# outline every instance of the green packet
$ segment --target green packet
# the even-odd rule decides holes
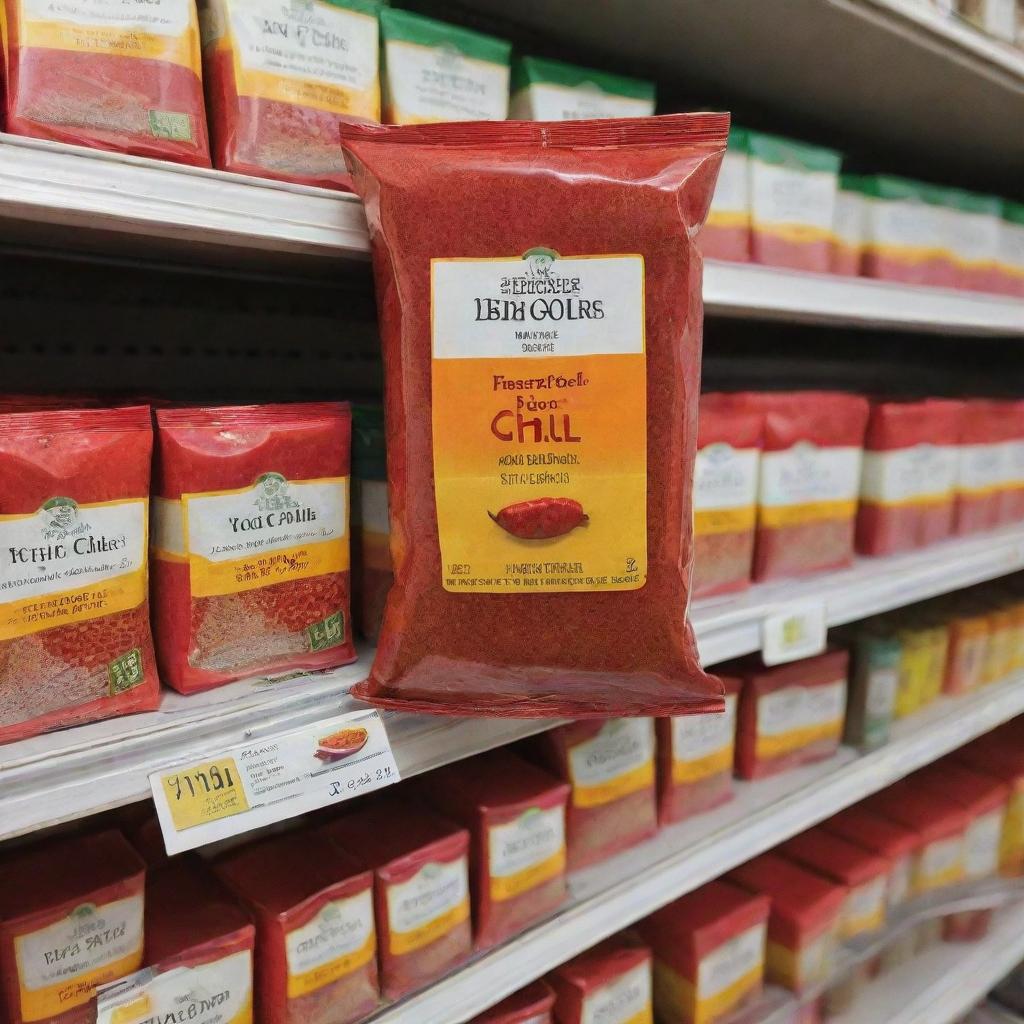
[[[384,122],[394,124],[417,124],[447,121],[504,120],[508,115],[511,44],[503,40],[407,11],[385,7],[379,13],[382,48],[382,85]]]
[[[838,176],[843,156],[837,151],[805,142],[756,131],[747,130],[747,145],[750,156],[763,163],[791,168],[797,170],[826,172]]]
[[[512,96],[510,116],[517,120],[552,121],[652,116],[655,109],[655,85],[650,82],[539,57],[523,56],[516,60],[512,75]]]

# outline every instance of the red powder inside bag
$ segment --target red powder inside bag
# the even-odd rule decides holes
[[[552,1009],[555,998],[552,988],[542,981],[538,981],[519,991],[474,1019],[470,1024],[553,1024]]]
[[[152,435],[149,408],[133,407],[111,410],[40,411],[0,415],[0,577],[4,584],[0,599],[0,743],[55,729],[158,707],[159,690],[149,624],[147,533]]]
[[[346,124],[341,131],[355,186],[366,202],[374,253],[385,365],[388,462],[396,576],[371,677],[353,691],[380,706],[447,714],[536,717],[679,714],[722,709],[721,689],[702,672],[686,615],[692,554],[691,497],[701,336],[701,261],[693,239],[706,213],[729,123],[725,115],[698,114],[636,120],[546,123],[476,123],[387,128]],[[571,642],[585,626],[588,644]]]
[[[868,555],[890,554],[923,547],[949,536],[952,532],[955,489],[959,454],[958,449],[963,402],[931,399],[917,402],[873,402],[866,433],[856,532],[857,552]]]
[[[336,403],[158,410],[158,453],[154,507],[154,600],[164,680],[185,694],[214,687],[246,675],[332,667],[354,661],[350,615],[348,506],[350,426],[348,406]]]
[[[96,834],[61,838],[15,851],[0,862],[0,1017],[7,1024],[92,1024],[95,1020],[95,988],[134,973],[143,964],[144,864],[120,833],[113,830]]]
[[[371,0],[314,0],[309,6],[292,7],[267,0],[201,0],[204,21],[203,61],[209,99],[215,166],[238,173],[322,187],[349,189],[350,182],[338,142],[338,124],[350,120],[380,120],[377,4]],[[268,47],[263,26],[269,18],[279,30]]]
[[[566,900],[566,806],[570,787],[503,749],[431,771],[429,778],[418,785],[420,796],[469,830],[471,838],[471,878],[477,947],[493,946],[554,912]]]
[[[568,865],[570,871],[577,870],[629,848],[649,837],[657,830],[655,779],[655,722],[649,718],[611,719],[604,723],[585,721],[560,726],[538,737],[538,747],[549,769],[572,786],[568,810]]]
[[[1004,457],[1007,453],[1004,443],[1008,439],[1012,426],[1001,403],[978,399],[964,402],[960,440],[955,519],[955,531],[959,536],[993,528],[1000,523],[1002,495],[1005,489]]]
[[[694,476],[694,562],[692,591],[694,596],[705,596],[743,589],[750,582],[754,550],[758,474],[762,439],[762,418],[760,413],[729,409],[726,396],[707,394],[701,396],[697,452]]]
[[[590,1024],[593,1020],[613,1024],[653,1024],[652,958],[650,948],[621,936],[608,939],[555,970],[548,979],[556,994],[555,1013],[559,1024]]]
[[[253,912],[257,930],[257,1019],[263,1024],[352,1024],[370,1013],[378,1005],[379,997],[372,887],[374,877],[328,840],[309,832],[288,834],[246,846],[223,856],[215,866],[220,877]]]
[[[754,563],[754,579],[760,581],[843,567],[851,563],[864,434],[868,416],[868,402],[862,397],[830,392],[742,393],[728,397],[729,407],[763,412],[764,418],[764,440],[760,471],[758,523]]]
[[[321,832],[374,873],[376,918],[379,936],[382,995],[387,999],[397,999],[432,982],[467,959],[472,951],[469,885],[469,832],[430,812],[401,799],[384,796],[326,825]]]
[[[3,46],[7,72],[6,127],[15,134],[201,166],[210,166],[210,162],[200,65],[198,18],[193,0],[124,0],[116,5],[90,4],[65,8],[38,0],[3,0],[7,28]]]

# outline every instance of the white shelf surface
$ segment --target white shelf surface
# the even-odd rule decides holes
[[[865,988],[848,1012],[829,1019],[832,1024],[953,1024],[1024,958],[1024,903],[1018,903],[997,913],[988,936],[975,944],[947,943],[936,946],[898,968],[882,976]]]
[[[366,260],[369,242],[361,203],[349,195],[132,157],[112,155],[58,144],[0,135],[0,226],[8,243],[15,243],[270,269],[299,267],[304,273],[335,274],[341,261]],[[709,261],[705,269],[705,302],[709,314],[968,335],[1024,336],[1024,300],[978,293],[908,286],[825,274],[809,274],[759,266]]]
[[[862,757],[845,747],[831,760],[753,783],[737,783],[737,798],[719,809],[660,832],[654,839],[602,864],[578,874],[572,879],[572,902],[557,915],[409,999],[377,1014],[375,1024],[461,1024],[557,965],[684,894],[982,734],[1024,711],[1024,677],[1019,677],[957,699],[947,698],[897,726],[889,746]]]
[[[253,738],[273,736],[360,707],[346,692],[366,674],[373,652],[366,652],[357,664],[327,673],[286,679],[278,682],[244,681],[191,697],[165,691],[159,711],[110,720],[0,746],[0,840],[142,799],[148,795],[148,773],[190,756],[205,757]],[[704,664],[713,664],[760,649],[763,619],[793,603],[822,600],[828,625],[834,626],[1024,569],[1024,525],[987,535],[951,541],[921,552],[881,559],[861,559],[849,570],[756,587],[741,595],[696,602],[691,611]],[[551,723],[530,720],[462,719],[387,713],[385,719],[401,773],[411,775],[535,733]]]

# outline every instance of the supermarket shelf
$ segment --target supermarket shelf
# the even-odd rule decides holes
[[[944,944],[927,951],[899,968],[886,974],[864,989],[852,1007],[845,1013],[830,1019],[835,1024],[930,1024],[953,1024],[977,1002],[1009,971],[1024,957],[1024,903],[1019,903],[996,914],[989,936],[975,944]]]
[[[498,30],[525,30],[548,45],[562,43],[575,55],[594,54],[589,62],[677,82],[691,98],[728,96],[738,109],[772,110],[792,123],[843,140],[847,148],[872,152],[940,177],[957,175],[982,186],[982,174],[999,175],[988,187],[1016,188],[1013,171],[1024,163],[1024,54],[930,9],[928,0],[789,0],[783,7],[758,0],[735,0],[729,3],[688,3],[683,0],[649,0],[641,8],[629,0],[607,0],[599,5],[525,0],[510,5],[501,0],[459,0],[462,7],[491,19]]]
[[[269,682],[250,680],[189,697],[166,691],[159,711],[102,722],[0,746],[0,840],[146,798],[149,772],[191,756],[205,756],[255,737],[272,736],[362,706],[346,695],[352,684],[365,676],[372,652],[367,652],[358,663],[332,672]],[[742,595],[697,602],[690,611],[704,663],[712,664],[760,649],[763,619],[797,602],[822,601],[828,625],[837,625],[1024,569],[1024,525],[992,534],[949,542],[921,552],[884,559],[861,559],[849,570],[754,588]],[[391,713],[384,716],[402,774],[411,775],[532,734],[551,724],[536,721],[435,718]]]
[[[737,796],[731,803],[699,818],[664,830],[649,842],[572,878],[573,902],[555,917],[478,959],[427,990],[376,1015],[373,1024],[455,1024],[466,1021],[517,988],[683,894],[902,777],[1024,711],[1024,677],[1019,676],[984,691],[954,699],[947,698],[897,727],[889,746],[860,758],[846,747],[831,760],[755,783],[737,784]]]
[[[235,175],[0,135],[0,225],[6,242],[80,249],[264,269],[298,269],[307,274],[336,274],[338,262],[366,259],[369,244],[361,204],[351,196],[317,189],[277,184]],[[1012,298],[712,261],[704,268],[706,310],[716,315],[956,334],[1024,337],[1024,302]]]

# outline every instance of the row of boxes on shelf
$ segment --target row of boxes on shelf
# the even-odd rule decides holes
[[[1024,296],[1024,203],[883,174],[840,173],[844,160],[839,152],[801,142],[734,127],[700,245],[708,257],[904,282]]]
[[[254,1002],[258,1024],[350,1024],[456,968],[475,951],[490,948],[555,912],[566,897],[564,808],[569,801],[569,849],[590,809],[554,777],[508,751],[497,751],[403,784],[400,794],[373,795],[350,810],[317,816],[301,827],[213,853],[166,860],[154,819],[121,814],[125,830],[87,831],[12,850],[0,858],[0,970],[4,1024],[92,1022],[96,989],[150,967],[146,1000],[129,983],[108,1002],[102,1024],[135,1024],[186,1008],[214,992],[224,1021],[245,1020]],[[558,969],[551,978],[558,1024],[650,1021],[651,992],[661,1020],[674,1024],[712,1024],[759,991],[763,977],[800,993],[829,979],[837,944],[883,927],[888,913],[908,900],[961,882],[1024,872],[1024,722],[1018,720],[893,786],[652,915],[635,929],[647,947],[613,941]],[[976,937],[987,927],[986,915],[977,912],[945,922],[947,938]],[[536,988],[482,1018],[493,1023],[525,1020],[508,1009],[552,1001]],[[584,826],[594,835],[622,823],[599,813]]]
[[[659,1024],[717,1024],[756,1004],[765,981],[802,996],[815,996],[828,984],[829,992],[800,1009],[799,1024],[810,1024],[846,1009],[866,980],[901,963],[938,940],[971,941],[985,936],[992,911],[962,911],[894,932],[894,940],[847,976],[837,978],[838,952],[843,945],[877,934],[914,899],[941,903],[943,893],[963,884],[1024,873],[1024,754],[1021,747],[1022,727],[1020,720],[960,750],[662,908],[623,935],[603,943],[552,973],[551,1011],[536,1018],[545,1024],[580,1024],[591,1019],[621,1024],[652,1020],[652,1006]],[[534,987],[508,1001],[509,1008],[528,998],[538,1007],[543,994]],[[519,1021],[498,1006],[493,1021]],[[740,1018],[747,1022],[760,1019],[755,1011]]]
[[[943,14],[958,17],[988,35],[1007,43],[1016,44],[1020,49],[1024,49],[1024,4],[1019,0],[926,0]]]
[[[405,124],[514,118],[532,120],[649,116],[655,112],[654,87],[651,83],[529,56],[512,63],[510,42],[370,0],[314,0],[297,8],[247,0],[199,0],[161,0],[159,15],[153,15],[152,0],[123,0],[113,12],[97,4],[70,17],[66,13],[5,0],[8,32],[3,46],[7,80],[6,131],[16,134],[202,166],[213,166],[238,173],[333,188],[347,188],[348,179],[339,143],[338,122],[356,120]]]

